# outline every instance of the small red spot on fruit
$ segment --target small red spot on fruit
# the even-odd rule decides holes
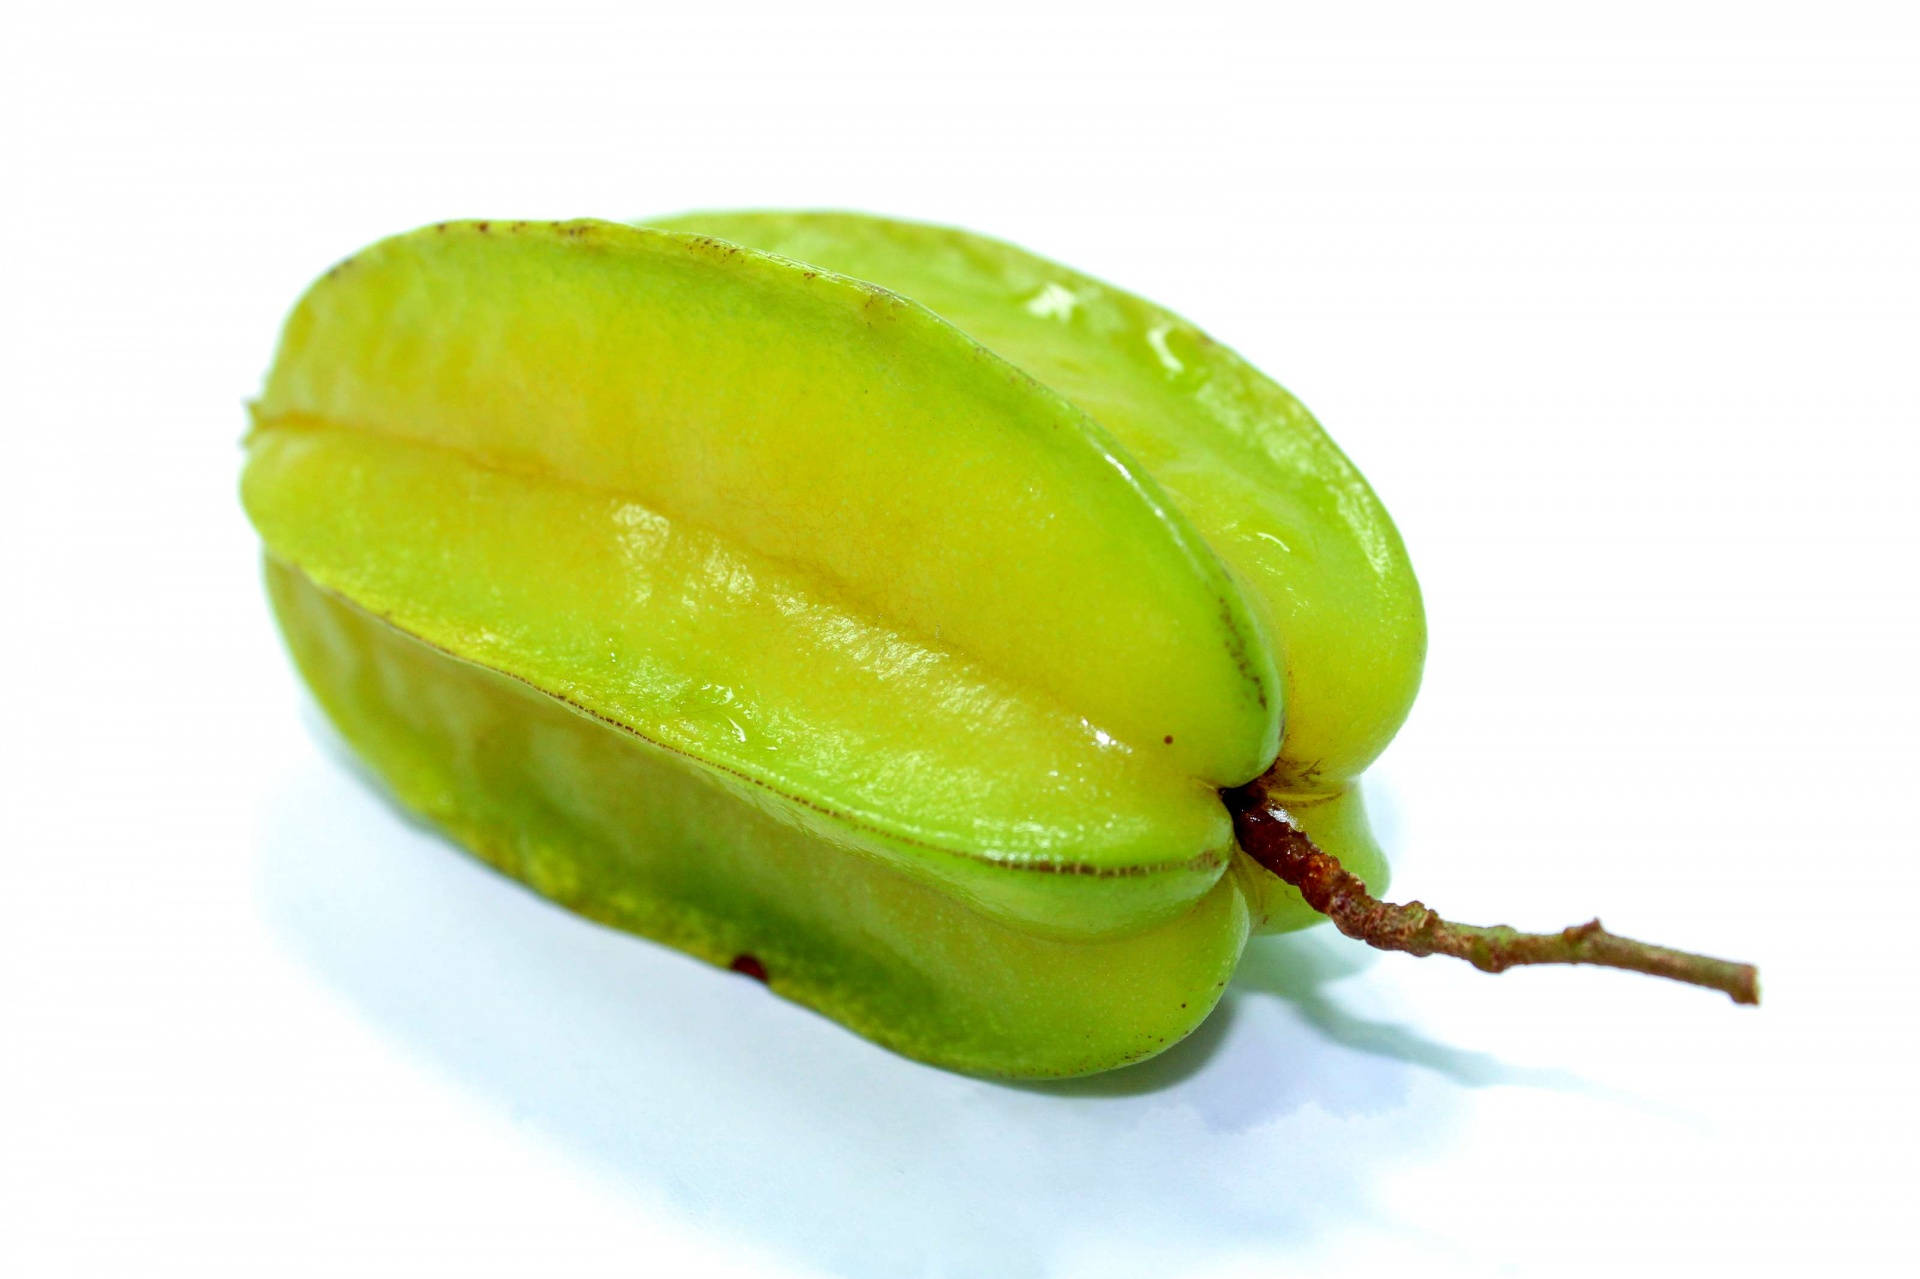
[[[743,953],[734,958],[729,966],[731,971],[744,975],[764,984],[768,983],[769,979],[765,966],[753,954]]]
[[[1171,745],[1174,739],[1172,735],[1167,735],[1163,737],[1163,744]]]

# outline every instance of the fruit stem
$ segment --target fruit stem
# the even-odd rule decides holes
[[[1740,1004],[1758,1004],[1758,973],[1754,966],[1697,955],[1620,937],[1605,931],[1598,918],[1553,934],[1524,933],[1505,926],[1474,926],[1447,921],[1418,901],[1402,904],[1383,902],[1370,895],[1360,879],[1315,845],[1280,803],[1268,797],[1258,781],[1226,794],[1239,844],[1255,861],[1298,890],[1310,906],[1328,916],[1344,934],[1384,950],[1402,951],[1418,956],[1449,954],[1492,974],[1525,964],[1588,964],[1631,970],[1719,990]]]

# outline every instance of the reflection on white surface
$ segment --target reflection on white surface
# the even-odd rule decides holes
[[[864,1277],[925,1273],[1039,1275],[1085,1249],[1202,1258],[1312,1242],[1328,1228],[1376,1221],[1368,1187],[1384,1170],[1429,1151],[1457,1122],[1457,1084],[1524,1083],[1572,1086],[1561,1076],[1525,1076],[1483,1056],[1444,1049],[1396,1027],[1350,1016],[1330,988],[1375,958],[1320,934],[1258,941],[1222,1007],[1198,1034],[1155,1060],[1125,1071],[1063,1084],[1007,1085],[959,1077],[896,1057],[743,979],[568,914],[476,863],[381,800],[361,778],[316,759],[267,810],[259,873],[265,915],[286,944],[385,1034],[580,1158],[715,1231],[764,1244],[798,1267]]]

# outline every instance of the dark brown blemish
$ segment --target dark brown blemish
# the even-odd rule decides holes
[[[1284,784],[1298,790],[1313,790],[1322,776],[1324,760],[1317,759],[1303,765],[1297,765],[1282,757],[1269,772]]]
[[[1174,739],[1172,735],[1167,735],[1163,737],[1163,744],[1170,745],[1173,743]]]
[[[490,226],[490,222],[486,221],[480,221],[475,224],[476,230],[480,233],[484,234],[489,232]]]
[[[763,984],[769,984],[769,976],[765,967],[758,958],[749,953],[741,953],[732,960],[729,966],[730,970],[748,977]]]

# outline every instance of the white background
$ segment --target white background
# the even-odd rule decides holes
[[[299,18],[184,4],[16,12],[0,51],[5,128],[5,842],[0,848],[0,1270],[9,1275],[561,1273],[1028,1277],[1370,1274],[1904,1272],[1916,1192],[1914,794],[1920,702],[1913,433],[1920,424],[1920,50],[1904,5],[1309,5],[1305,11],[968,5],[598,6],[331,4]],[[1461,965],[1368,954],[1327,933],[1256,943],[1218,1016],[1156,1063],[1074,1086],[1001,1087],[900,1061],[750,983],[555,911],[403,821],[339,759],[302,699],[261,606],[254,541],[234,497],[243,414],[293,297],[330,262],[379,236],[442,217],[628,217],[700,206],[847,206],[998,233],[1170,304],[1240,349],[1312,405],[1394,510],[1425,586],[1433,640],[1422,699],[1371,781],[1398,888],[1464,918],[1553,928],[1599,912],[1616,930],[1761,963],[1764,1008],[1615,973],[1543,969],[1489,979]]]

